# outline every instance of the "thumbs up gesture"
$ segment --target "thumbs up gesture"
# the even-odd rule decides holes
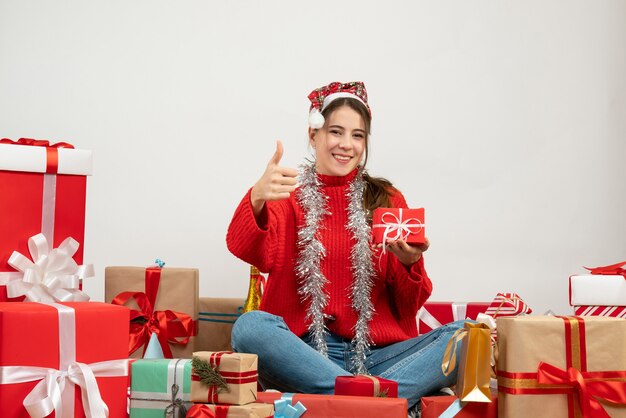
[[[291,192],[295,191],[297,182],[296,177],[298,173],[295,169],[280,166],[280,161],[283,155],[283,145],[281,141],[276,141],[276,151],[268,163],[265,172],[252,188],[251,195],[251,201],[255,217],[260,214],[266,201],[280,200],[289,198]]]

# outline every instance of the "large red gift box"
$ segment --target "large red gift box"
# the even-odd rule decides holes
[[[5,284],[10,280],[19,279],[22,275],[7,263],[13,251],[29,255],[28,239],[40,233],[45,235],[51,248],[56,248],[69,236],[81,244],[73,258],[80,265],[83,261],[86,185],[86,176],[91,175],[92,165],[91,151],[71,149],[72,145],[64,143],[51,145],[46,141],[22,139],[16,142],[3,138],[0,143],[0,301],[7,301]]]
[[[29,414],[23,403],[29,404],[40,416],[80,418],[85,416],[102,417],[102,401],[107,405],[110,418],[127,417],[127,392],[129,384],[127,356],[129,308],[94,302],[42,304],[29,302],[21,303],[0,302],[0,409],[2,417],[27,418]],[[79,385],[86,388],[91,411],[86,415]],[[56,398],[45,400],[46,393],[55,393],[61,392],[60,401],[54,404]],[[59,407],[59,403],[63,406],[55,415],[54,407]]]
[[[462,402],[459,404],[457,396],[441,396],[425,397],[421,398],[421,418],[434,418],[439,417],[445,412],[450,416],[457,418],[495,418],[498,416],[497,401],[497,393],[493,392],[491,397],[492,403],[482,402]],[[456,405],[452,406],[453,402]]]
[[[385,243],[389,240],[394,240],[401,239],[408,243],[422,244],[425,243],[425,227],[424,208],[413,209],[401,208],[378,208],[374,210],[372,222],[372,230],[374,243]]]
[[[357,375],[355,376],[340,376],[336,377],[334,391],[335,395],[360,396],[389,397],[398,398],[398,386],[397,382],[375,376],[363,375]]]
[[[283,399],[288,399],[293,404],[300,402],[304,405],[306,411],[302,418],[325,418],[329,417],[338,418],[406,418],[408,407],[406,398],[390,398],[332,395],[298,394],[284,394],[277,392],[259,392],[257,396],[257,402],[266,403],[272,403],[276,400]]]
[[[491,302],[470,302],[466,303],[450,302],[426,302],[418,312],[417,316],[418,322],[418,330],[419,334],[424,334],[438,327],[455,321],[469,319],[476,320],[478,314],[483,313],[489,308]]]

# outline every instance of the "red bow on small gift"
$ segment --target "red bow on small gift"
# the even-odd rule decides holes
[[[47,140],[39,140],[28,138],[21,138],[16,141],[6,138],[2,138],[4,139],[0,139],[0,143],[7,144],[19,145],[48,147],[57,148],[69,148],[73,149],[74,147],[73,145],[65,142],[60,142],[52,144]]]
[[[622,266],[626,265],[626,261],[607,266],[596,267],[592,268],[584,267],[585,269],[589,270],[591,274],[604,275],[622,275],[626,280],[626,269]]]
[[[227,405],[214,405],[214,410],[210,409],[207,405],[197,404],[190,408],[187,414],[186,418],[227,418],[229,406]]]

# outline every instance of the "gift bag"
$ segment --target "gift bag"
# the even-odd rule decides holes
[[[462,341],[460,351],[456,394],[464,402],[491,402],[490,386],[491,330],[486,324],[477,324],[466,322],[464,328],[457,331],[447,345],[442,362],[442,370],[445,376],[454,370],[456,363],[458,341]]]

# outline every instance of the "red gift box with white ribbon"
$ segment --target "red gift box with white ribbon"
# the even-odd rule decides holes
[[[94,302],[50,303],[16,303],[0,302],[0,409],[2,417],[21,418],[54,416],[58,418],[107,417],[127,417],[127,392],[129,384],[127,351],[129,334],[128,330],[129,308]]]
[[[476,321],[478,314],[486,312],[491,302],[426,302],[418,312],[417,317],[418,321],[418,334],[424,334],[443,325],[459,320],[471,319]]]
[[[405,208],[378,208],[374,210],[372,221],[372,231],[374,243],[385,243],[389,240],[395,241],[401,239],[408,243],[421,244],[425,243],[425,227],[424,208],[411,209]]]
[[[40,233],[45,237],[50,248],[57,248],[68,238],[75,240],[79,246],[72,257],[77,264],[82,264],[83,259],[86,188],[86,176],[91,175],[92,167],[92,156],[91,151],[73,149],[72,145],[65,143],[51,144],[47,141],[24,139],[16,141],[5,139],[0,140],[0,189],[3,193],[0,197],[0,230],[2,234],[0,241],[0,301],[7,301],[6,285],[9,281],[21,279],[24,275],[9,264],[9,259],[14,251],[23,254],[30,254],[28,240]]]

